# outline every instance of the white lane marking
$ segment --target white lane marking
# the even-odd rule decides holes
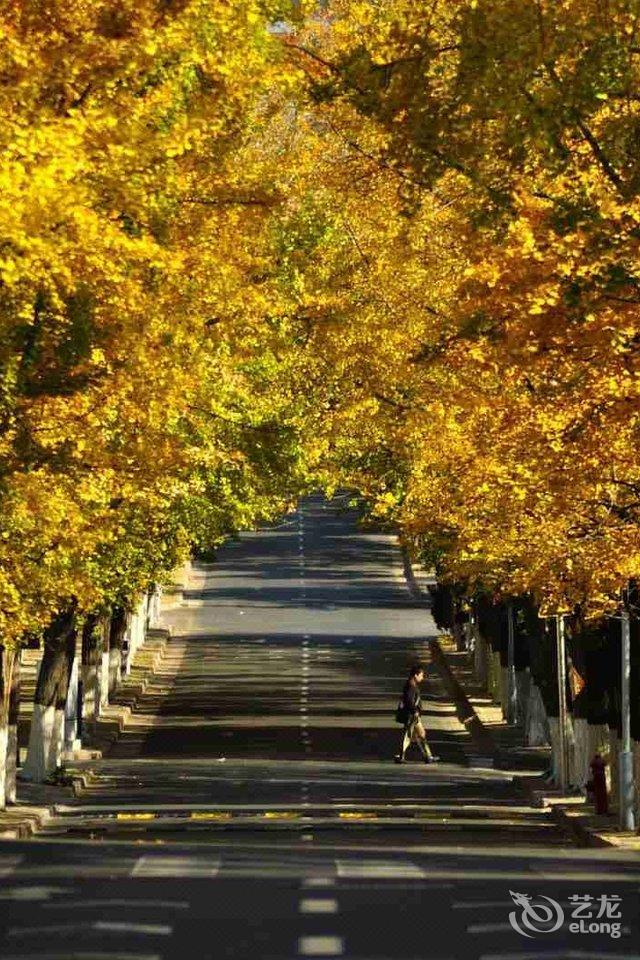
[[[5,878],[9,876],[21,865],[24,860],[24,856],[8,856],[0,858],[0,878]]]
[[[217,876],[220,868],[220,860],[207,860],[191,856],[158,856],[150,855],[139,857],[131,872],[131,877],[204,877],[211,878]]]
[[[324,888],[336,885],[335,884],[335,878],[326,876],[318,876],[312,877],[304,878],[302,882],[302,888]]]
[[[482,909],[509,908],[513,908],[513,901],[456,901],[451,904],[452,909]],[[572,901],[558,898],[557,902],[563,906],[570,907],[575,906]]]
[[[21,887],[8,888],[0,893],[0,900],[27,901],[35,901],[48,900],[52,894],[63,893],[71,893],[72,889],[68,887],[44,886],[19,886]]]
[[[344,952],[344,942],[343,938],[332,936],[304,936],[299,938],[298,943],[298,954],[302,956],[341,956]]]
[[[123,933],[138,933],[150,935],[167,936],[171,935],[173,927],[169,925],[159,924],[141,924],[111,921],[96,921],[89,923],[75,923],[21,927],[13,927],[8,930],[6,936],[10,938],[20,939],[25,937],[45,935],[65,934],[75,931],[89,931]]]
[[[299,903],[299,912],[307,914],[334,914],[338,912],[338,900],[331,898],[304,898]]]
[[[86,952],[75,950],[71,956],[67,948],[64,953],[48,951],[44,953],[34,953],[4,954],[2,960],[70,960],[70,956],[75,960],[163,960],[159,954],[126,953],[109,951],[108,953],[91,951]]]
[[[138,924],[121,921],[97,921],[93,926],[96,930],[108,932],[137,933],[166,936],[171,934],[173,930],[173,926],[162,924]]]
[[[139,899],[106,899],[78,900],[65,900],[42,904],[42,909],[57,910],[62,909],[66,910],[87,909],[110,907],[155,909],[180,910],[189,909],[190,905],[189,901],[174,901]]]
[[[336,864],[338,877],[346,879],[423,879],[427,877],[426,871],[416,864],[399,860],[395,861],[372,860],[368,861],[359,861],[337,860]]]

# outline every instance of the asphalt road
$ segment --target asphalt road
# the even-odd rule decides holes
[[[558,829],[547,811],[528,808],[513,776],[480,762],[428,659],[427,638],[436,632],[428,611],[413,602],[404,582],[401,557],[392,537],[360,529],[344,498],[328,503],[316,496],[276,527],[229,543],[215,564],[201,566],[184,605],[170,615],[174,634],[163,663],[113,752],[97,765],[83,795],[62,804],[46,832],[30,842],[0,843],[0,954],[2,958],[114,960],[335,957],[365,960],[436,958],[597,958],[638,956],[638,861],[609,849],[580,850]],[[436,766],[392,764],[400,734],[391,716],[408,666],[418,658],[428,664],[426,716],[432,746],[443,760]],[[577,896],[590,897],[581,907],[586,933],[570,929]],[[511,893],[532,896],[532,908],[514,904]]]

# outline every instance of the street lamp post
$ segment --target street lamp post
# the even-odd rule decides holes
[[[508,642],[507,661],[507,700],[506,719],[509,724],[515,724],[517,719],[517,692],[515,668],[515,640],[513,603],[510,600],[507,605]]]
[[[556,614],[556,639],[559,713],[559,786],[562,793],[566,793],[568,784],[567,719],[566,676],[566,649],[564,615]]]
[[[635,791],[631,732],[630,687],[631,660],[630,651],[630,620],[628,610],[623,609],[621,620],[621,747],[619,755],[619,766],[620,822],[622,829],[631,831],[635,830]]]

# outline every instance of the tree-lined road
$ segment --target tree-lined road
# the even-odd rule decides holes
[[[407,669],[416,658],[428,662],[427,638],[437,632],[427,610],[413,601],[404,581],[401,555],[392,537],[361,529],[345,501],[312,497],[278,525],[227,544],[214,564],[198,566],[183,605],[170,614],[173,634],[163,660],[117,744],[105,760],[92,765],[93,777],[81,796],[69,799],[39,839],[0,846],[1,957],[126,960],[329,957],[373,958],[583,956],[633,955],[639,870],[624,854],[576,849],[545,811],[528,808],[508,773],[474,766],[474,748],[430,664],[425,711],[431,742],[443,763],[393,765],[401,730],[391,719]],[[579,937],[566,929],[528,941],[509,925],[510,891],[567,899],[571,894],[621,894],[628,935]]]

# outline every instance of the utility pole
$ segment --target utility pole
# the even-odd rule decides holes
[[[566,686],[566,648],[564,614],[556,614],[556,642],[558,685],[559,717],[559,786],[562,793],[566,793],[568,786],[568,761],[567,738],[567,709]]]
[[[630,691],[631,658],[630,645],[630,620],[629,611],[623,606],[621,621],[621,745],[619,756],[619,803],[620,825],[624,830],[635,831],[635,790],[633,756],[631,736],[631,714]]]
[[[508,637],[507,664],[507,700],[506,715],[507,723],[511,724],[515,724],[517,720],[517,692],[515,666],[515,639],[513,602],[509,601],[506,608],[507,615]]]

